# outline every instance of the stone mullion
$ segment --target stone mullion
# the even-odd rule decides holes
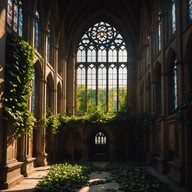
[[[99,93],[98,92],[99,88],[98,87],[98,66],[95,66],[96,72],[96,105],[98,108],[98,97]]]
[[[98,85],[99,87],[98,82],[98,74],[99,76],[98,71],[99,67],[98,62],[98,48],[96,51],[96,66],[95,64],[96,72],[96,104],[97,108],[99,103],[98,102],[99,98],[98,100],[99,95],[98,90],[99,92],[99,88]]]

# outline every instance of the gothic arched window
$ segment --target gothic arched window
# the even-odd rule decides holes
[[[174,108],[175,110],[177,106],[177,61],[175,55],[171,60],[170,64],[169,79],[169,113],[173,112]]]
[[[107,142],[106,137],[102,132],[98,132],[95,136],[95,144],[98,145],[105,145]]]
[[[157,52],[161,50],[161,10],[159,7],[158,16],[158,22],[157,35],[157,46],[156,44],[157,48]]]
[[[171,14],[172,12],[171,16],[172,14],[172,20],[171,18],[172,22],[172,34],[175,33],[176,29],[176,13],[175,0],[172,0],[171,3]]]
[[[23,24],[23,11],[22,4],[21,0],[8,0],[7,9],[7,23],[15,32],[21,36],[22,36]]]
[[[189,0],[188,3],[189,16],[189,20],[192,21],[192,0]]]
[[[100,111],[108,112],[126,111],[127,109],[127,52],[126,45],[122,37],[118,31],[113,27],[109,24],[104,22],[99,22],[94,25],[87,30],[81,39],[78,49],[77,54],[77,109],[76,107],[77,112],[89,112],[97,107]]]
[[[36,90],[37,92],[36,87],[36,82],[37,80],[34,72],[33,78],[32,89],[31,104],[31,110],[35,117],[35,108],[36,94]]]
[[[35,14],[34,29],[34,47],[38,52],[39,44],[39,14],[37,10]]]
[[[168,39],[175,33],[176,29],[176,13],[175,0],[169,0],[168,11],[168,23],[167,21],[168,27]]]
[[[162,14],[161,7],[160,8],[159,4],[157,4],[154,9],[154,25],[153,23],[154,27],[154,33],[155,31],[154,36],[154,48],[152,52],[153,53],[153,57],[156,57],[159,53],[161,50],[161,42],[162,44],[161,33],[162,28],[161,25],[162,27],[161,21],[162,23],[161,18]]]
[[[51,35],[50,28],[50,23],[48,23],[47,36],[47,63],[48,61],[51,65],[50,61],[51,63],[51,37],[50,33]]]

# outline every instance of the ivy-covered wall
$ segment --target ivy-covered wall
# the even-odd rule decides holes
[[[30,98],[32,92],[32,88],[34,69],[34,62],[33,64],[34,56],[34,49],[25,41],[20,37],[16,36],[13,32],[12,34],[7,34],[6,45],[6,54],[5,77],[5,87],[4,104],[5,108],[4,115],[5,120],[10,123],[13,128],[14,136],[19,137],[25,134],[30,134],[34,124],[35,119],[32,114],[28,109],[28,101]]]

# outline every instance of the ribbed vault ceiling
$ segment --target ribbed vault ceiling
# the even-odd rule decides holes
[[[78,25],[84,21],[89,19],[94,19],[94,17],[99,19],[99,17],[109,19],[114,19],[118,22],[121,21],[126,23],[127,21],[136,31],[138,26],[141,6],[140,0],[64,0],[58,0],[58,3],[60,11],[60,15],[62,19],[70,31],[70,26],[74,26]]]
[[[147,1],[146,7],[150,5],[150,0],[62,0],[58,0],[58,4],[60,21],[64,27],[65,33],[67,39],[72,39],[76,35],[76,39],[79,37],[76,34],[84,31],[90,26],[99,21],[103,20],[112,24],[116,28],[120,29],[121,33],[124,33],[128,36],[130,36],[136,39],[138,38],[139,34],[140,14],[142,5],[141,4],[142,1]]]

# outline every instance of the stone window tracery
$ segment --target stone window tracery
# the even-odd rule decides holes
[[[192,21],[192,0],[189,0],[188,3],[189,16],[189,20]]]
[[[106,136],[103,134],[105,133],[99,132],[95,135],[95,144],[98,145],[106,145],[107,139],[106,141]]]
[[[176,109],[177,105],[177,61],[175,55],[171,60],[170,66],[169,85],[169,113],[171,113]]]
[[[102,111],[107,112],[127,111],[127,72],[128,74],[127,65],[127,52],[126,45],[122,37],[119,32],[113,27],[109,24],[102,21],[97,23],[88,29],[83,36],[79,44],[77,55],[77,97],[76,112],[89,112],[94,109],[97,108]]]
[[[167,32],[168,36],[168,40],[175,34],[176,28],[176,13],[175,0],[169,0],[168,9],[168,16],[167,20],[168,30],[168,34]]]
[[[39,14],[37,10],[36,11],[35,15],[34,28],[34,47],[38,52],[39,44]]]
[[[50,29],[50,23],[48,23],[47,36],[47,63],[48,61],[51,65],[51,35],[50,32],[51,34]]]
[[[7,9],[7,23],[18,35],[22,36],[23,24],[23,11],[22,4],[21,0],[8,0]]]

